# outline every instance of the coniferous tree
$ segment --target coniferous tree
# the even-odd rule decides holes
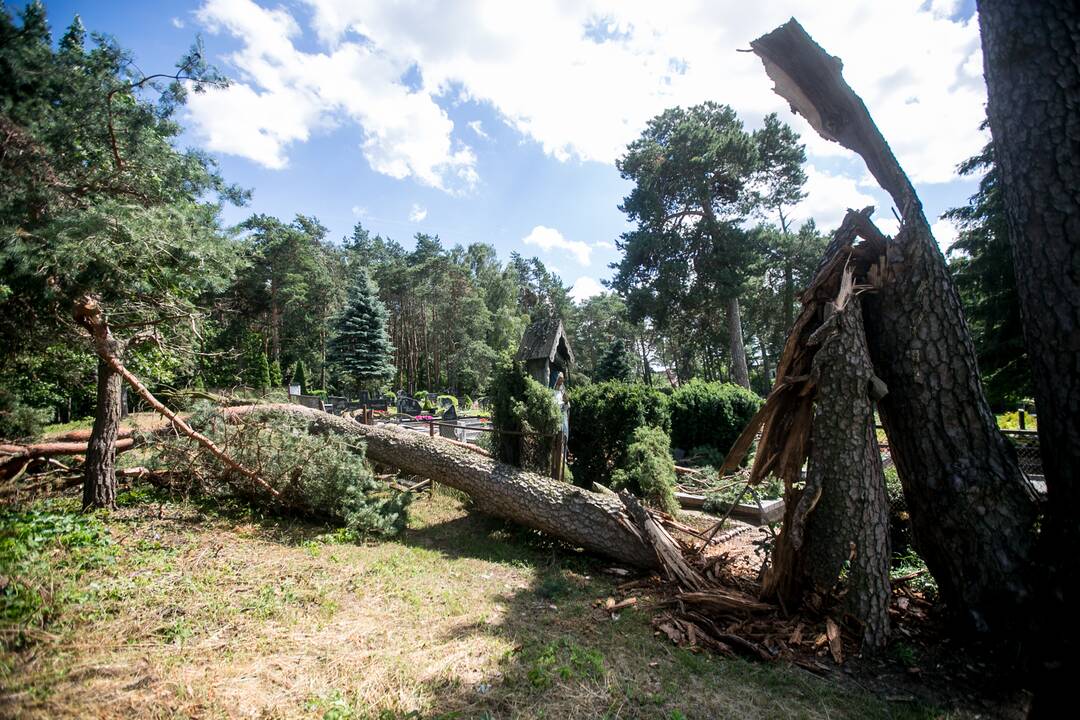
[[[355,390],[377,386],[391,377],[394,369],[391,360],[393,349],[387,330],[387,310],[378,297],[377,289],[365,270],[360,269],[357,274],[343,312],[337,322],[336,331],[330,342],[329,359],[341,369]]]
[[[627,382],[632,381],[634,373],[625,343],[621,338],[616,338],[609,346],[597,365],[595,376],[597,382],[612,380]]]
[[[1012,250],[1009,240],[999,172],[994,155],[994,147],[991,141],[976,155],[962,163],[958,169],[961,174],[972,175],[985,171],[976,193],[970,197],[967,205],[951,209],[942,215],[959,226],[958,238],[949,249],[950,267],[962,300],[975,345],[980,372],[988,402],[997,410],[1013,409],[1033,393],[1032,377],[1024,343]]]
[[[301,395],[305,393],[306,381],[305,367],[302,360],[298,360],[293,371],[290,384],[299,386]]]

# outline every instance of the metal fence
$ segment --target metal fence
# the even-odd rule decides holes
[[[1030,476],[1043,476],[1043,470],[1038,435],[1037,431],[1029,430],[1001,430],[1002,435],[1011,443],[1016,452],[1021,471]],[[894,465],[887,441],[883,441],[878,443],[882,456],[883,469]]]

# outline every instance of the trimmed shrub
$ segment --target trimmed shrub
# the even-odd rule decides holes
[[[673,447],[687,449],[711,446],[722,454],[726,454],[754,414],[762,404],[761,398],[738,385],[694,380],[679,387],[671,396],[669,403],[671,419],[671,441]]]
[[[674,494],[676,482],[675,464],[670,453],[670,442],[667,434],[661,427],[643,426],[633,431],[632,440],[627,449],[625,465],[613,473],[611,485],[614,490],[624,489],[640,497],[648,504],[671,514],[676,514],[680,510]]]
[[[665,396],[654,388],[641,384],[610,381],[572,389],[569,395],[570,417],[569,450],[574,459],[572,465],[576,483],[584,487],[590,487],[592,482],[609,483],[612,472],[624,465],[634,432],[640,427],[653,426],[667,432],[671,425]]]

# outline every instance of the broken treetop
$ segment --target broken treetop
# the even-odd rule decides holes
[[[533,322],[526,330],[523,336],[516,356],[518,360],[527,361],[541,359],[551,362],[555,361],[557,354],[562,354],[565,364],[574,364],[574,356],[565,333],[562,321],[554,317]]]

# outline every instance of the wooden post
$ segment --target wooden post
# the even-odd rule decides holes
[[[429,428],[429,433],[430,437],[435,438],[435,424],[434,420],[428,420]]]
[[[551,478],[558,480],[562,480],[563,472],[563,449],[564,438],[562,433],[558,432],[554,436],[552,444],[551,465]]]
[[[1021,408],[1018,412],[1019,430],[1026,430],[1026,415],[1025,410]]]

